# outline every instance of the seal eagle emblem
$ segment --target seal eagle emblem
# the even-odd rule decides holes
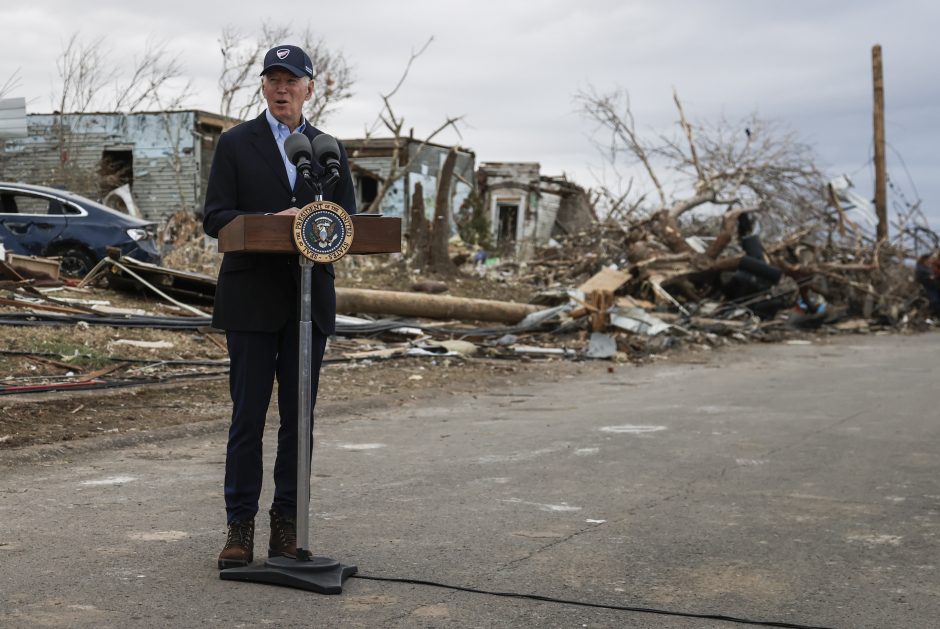
[[[351,247],[354,234],[352,221],[349,215],[340,205],[327,201],[314,201],[306,206],[295,216],[292,230],[295,244],[302,255],[317,263],[332,263],[344,257]]]

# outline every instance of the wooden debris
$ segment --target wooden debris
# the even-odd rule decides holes
[[[109,343],[109,345],[124,345],[132,347],[148,349],[167,349],[175,347],[172,342],[164,340],[156,341],[150,341],[127,339],[118,339]]]
[[[16,272],[23,276],[56,281],[59,279],[60,263],[59,258],[45,258],[34,256],[27,256],[10,253],[6,255],[6,263]]]
[[[86,310],[71,307],[67,307],[55,305],[51,305],[16,299],[12,299],[0,298],[0,305],[14,306],[18,308],[68,314],[79,314],[77,315],[87,314]]]
[[[596,289],[587,294],[587,303],[591,310],[590,329],[594,332],[599,332],[605,329],[609,324],[609,311],[614,303],[614,295],[612,290],[600,289]]]
[[[210,341],[214,345],[222,351],[227,353],[228,349],[226,344],[219,340],[216,336],[216,334],[207,331],[202,333],[203,337]]]
[[[52,366],[69,371],[76,371],[76,366],[72,364],[44,357],[28,355],[24,357],[29,361]]]
[[[96,381],[103,376],[127,367],[131,364],[126,362],[121,362],[104,367],[97,370],[82,374],[81,381],[84,382],[89,382]]]
[[[617,290],[630,279],[630,274],[627,272],[615,270],[608,267],[605,267],[577,288],[586,295],[592,292],[601,290],[613,293]]]

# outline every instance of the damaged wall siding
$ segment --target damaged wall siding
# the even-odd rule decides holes
[[[562,177],[540,176],[540,164],[528,162],[485,162],[480,165],[477,181],[490,217],[493,241],[501,248],[513,248],[515,255],[524,259],[531,257],[535,246],[545,244],[558,233],[569,234],[584,228],[594,222],[589,198],[584,189]]]
[[[170,112],[70,114],[61,117],[54,114],[33,114],[28,117],[28,138],[6,142],[0,162],[0,179],[43,185],[66,186],[74,192],[93,199],[100,199],[104,192],[100,176],[103,153],[131,155],[131,186],[135,199],[145,218],[160,220],[179,210],[201,208],[211,153],[218,135],[207,140],[198,132],[199,112],[193,111]]]
[[[420,147],[421,142],[405,139],[407,152],[409,157],[401,160],[404,164],[412,156],[417,155],[408,170],[395,181],[381,201],[378,211],[387,216],[401,217],[407,229],[411,199],[417,183],[422,184],[426,215],[430,221],[433,217],[439,173],[451,147],[431,144]],[[370,201],[363,194],[365,188],[363,180],[368,179],[373,175],[383,178],[387,178],[391,170],[392,139],[383,139],[369,140],[355,139],[342,141],[347,149],[356,184],[357,202],[361,210]],[[458,149],[454,181],[451,188],[449,213],[452,221],[452,232],[457,233],[453,220],[454,212],[471,193],[475,161],[474,152]]]
[[[535,224],[532,229],[534,233],[534,241],[539,244],[547,243],[551,238],[554,232],[555,222],[561,208],[563,199],[560,194],[542,189]]]
[[[565,176],[555,177],[542,176],[540,186],[543,196],[543,205],[557,203],[557,207],[551,214],[547,212],[544,220],[540,222],[540,233],[545,238],[540,242],[546,242],[552,235],[572,235],[582,230],[588,229],[596,220],[590,198],[586,190],[578,185],[568,180]]]
[[[391,156],[365,156],[363,157],[350,157],[349,159],[353,172],[356,190],[357,207],[361,210],[367,205],[368,201],[363,199],[363,185],[359,180],[373,173],[382,178],[387,178],[391,170]],[[379,213],[389,216],[402,216],[402,192],[404,188],[402,179],[398,179],[392,186],[384,197],[378,209]],[[368,173],[363,173],[358,169],[364,169]]]
[[[433,220],[439,176],[450,147],[425,146],[413,164],[407,178],[409,204],[418,182],[422,185],[424,195],[426,216],[429,220]],[[459,208],[472,191],[471,185],[475,166],[473,153],[458,150],[449,199],[448,215],[451,223],[451,233],[456,235],[455,208]],[[418,146],[415,144],[410,147],[412,153],[417,152]]]
[[[500,248],[513,246],[515,255],[525,258],[531,253],[530,249],[536,242],[536,238],[539,232],[539,164],[523,162],[512,163],[498,162],[487,162],[480,165],[480,180],[485,206],[488,208],[493,242]]]

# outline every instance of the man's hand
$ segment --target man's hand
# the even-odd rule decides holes
[[[286,209],[279,212],[275,213],[275,215],[281,215],[294,216],[299,213],[300,209],[295,207],[290,208]]]

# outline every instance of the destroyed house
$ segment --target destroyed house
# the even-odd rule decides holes
[[[15,181],[63,188],[92,199],[106,199],[107,204],[157,222],[181,210],[201,210],[209,172],[217,141],[222,132],[240,121],[198,110],[179,111],[122,113],[112,112],[69,114],[30,114],[27,118],[27,137],[10,139],[0,143],[0,181]],[[108,193],[115,190],[122,192],[116,201]]]
[[[455,211],[472,191],[475,162],[475,154],[468,149],[425,142],[409,137],[399,139],[400,145],[397,160],[397,175],[380,202],[371,210],[389,216],[401,217],[406,225],[416,184],[421,183],[426,213],[429,219],[433,219],[439,176],[445,160],[450,150],[455,150],[457,154],[448,202],[448,214],[452,219]],[[392,138],[370,138],[366,139],[347,139],[342,141],[347,151],[356,192],[357,206],[360,212],[372,204],[392,170],[396,139]]]
[[[533,246],[546,244],[554,235],[573,235],[595,220],[590,200],[585,190],[564,177],[548,177],[540,174],[540,164],[532,162],[482,162],[477,173],[477,187],[490,221],[492,241],[499,250],[513,253],[522,258],[531,257]]]

